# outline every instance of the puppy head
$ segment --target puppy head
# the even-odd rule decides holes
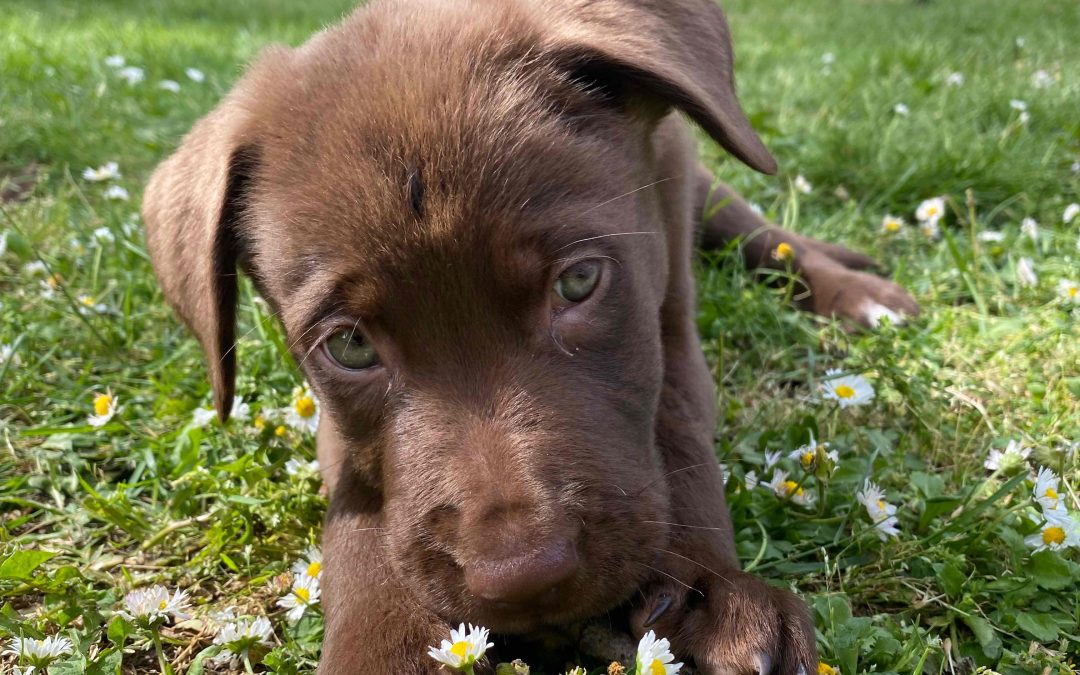
[[[736,155],[764,170],[772,163],[734,102],[724,18],[710,1],[702,0],[659,16],[630,2],[532,3],[374,3],[296,51],[271,50],[155,173],[143,202],[149,245],[166,296],[197,335],[207,354],[220,415],[232,405],[235,267],[241,265],[280,316],[298,360],[325,407],[324,425],[349,454],[335,502],[375,502],[385,529],[373,545],[385,546],[391,564],[420,600],[453,621],[468,620],[509,632],[581,618],[619,603],[650,572],[650,561],[666,541],[668,493],[654,439],[654,419],[663,382],[662,307],[667,295],[667,243],[655,191],[648,136],[671,107],[680,107]]]

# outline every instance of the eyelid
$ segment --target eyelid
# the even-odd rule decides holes
[[[311,343],[304,351],[301,362],[305,360],[329,338],[336,332],[343,329],[351,329],[366,339],[364,333],[361,329],[361,319],[354,320],[340,316],[330,316],[315,323],[299,338],[295,342],[299,342],[312,333]]]

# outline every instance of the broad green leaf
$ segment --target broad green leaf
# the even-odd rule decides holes
[[[33,571],[42,564],[56,556],[55,552],[35,550],[21,550],[15,552],[6,558],[0,565],[0,578],[5,579],[28,580],[32,578]]]

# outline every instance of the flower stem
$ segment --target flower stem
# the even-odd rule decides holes
[[[159,632],[157,628],[151,629],[151,634],[162,675],[173,675],[173,671],[167,662],[164,655],[161,643]]]
[[[249,656],[245,653],[243,656],[244,665],[245,665],[246,672],[253,675],[254,673],[253,667],[250,661]]]

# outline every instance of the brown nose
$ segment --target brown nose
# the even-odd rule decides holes
[[[525,553],[500,559],[482,561],[465,568],[465,581],[470,591],[477,596],[490,601],[521,602],[533,599],[571,577],[578,570],[580,563],[575,547],[569,539],[562,538],[549,541]]]

